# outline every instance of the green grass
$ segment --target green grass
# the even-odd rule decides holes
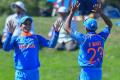
[[[40,71],[40,79],[43,80],[77,80],[78,74],[79,76],[80,68],[78,64],[77,61],[78,50],[74,51],[75,52],[61,51],[57,51],[53,49],[51,49],[43,48],[40,52],[40,56],[39,54],[41,64]],[[119,43],[120,37],[120,27],[113,26],[113,28],[110,36],[106,43],[105,49],[105,53],[103,65],[103,80],[120,80],[120,72],[119,67],[120,69],[120,62],[119,64],[120,58],[120,51],[119,53],[120,45],[120,41]],[[14,74],[13,57],[13,51],[9,52],[9,54],[5,52],[2,50],[0,50],[0,80],[14,80]],[[51,26],[55,19],[56,18],[50,18],[38,17],[34,17],[35,27],[35,29],[36,33],[41,34],[47,37],[47,34]],[[0,16],[0,32],[2,32],[3,27],[6,16],[2,16],[1,18]],[[99,25],[101,28],[97,31],[99,32],[102,28],[101,26],[104,26],[104,23],[99,20],[98,21]],[[84,28],[79,26],[79,30],[85,33],[85,30],[82,29]],[[113,22],[120,21],[120,19],[114,19]]]

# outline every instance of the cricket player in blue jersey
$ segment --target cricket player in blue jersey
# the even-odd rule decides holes
[[[109,18],[104,15],[101,9],[101,4],[98,4],[94,5],[94,9],[91,11],[95,11],[94,12],[99,14],[102,18],[106,24],[107,25],[100,33],[96,33],[96,31],[98,27],[96,20],[92,18],[89,18],[83,22],[85,29],[86,27],[87,34],[83,34],[80,32],[76,31],[72,31],[70,24],[71,24],[71,20],[75,11],[77,10],[80,4],[77,1],[76,5],[75,5],[71,8],[70,13],[68,16],[65,25],[66,23],[66,28],[65,28],[66,30],[72,37],[73,38],[78,42],[79,46],[80,49],[78,58],[78,62],[81,67],[81,71],[79,76],[79,80],[102,80],[102,67],[104,51],[104,47],[105,41],[106,41],[108,36],[110,33],[112,27],[112,23],[109,19]]]
[[[14,31],[11,30],[15,30],[10,28],[9,27],[9,32],[7,36],[7,38],[3,44],[3,49],[6,51],[11,51],[9,50],[14,49],[15,52],[14,53],[15,70],[15,80],[39,80],[39,69],[40,65],[39,60],[39,52],[40,46],[51,48],[55,47],[59,34],[59,32],[60,26],[59,28],[60,21],[56,27],[54,27],[54,30],[51,40],[48,40],[40,35],[32,34],[30,32],[31,28],[32,18],[28,16],[24,16],[26,17],[21,18],[20,22],[20,26],[22,33],[21,31],[21,35],[12,37],[12,35]],[[11,22],[10,21],[10,25],[12,25],[15,23]]]

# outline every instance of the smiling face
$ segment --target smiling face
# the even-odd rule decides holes
[[[31,29],[31,21],[27,20],[21,25],[21,30],[26,33],[28,33]]]

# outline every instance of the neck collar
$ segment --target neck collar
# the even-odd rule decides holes
[[[30,36],[33,35],[29,32],[23,32],[22,31],[21,36]]]

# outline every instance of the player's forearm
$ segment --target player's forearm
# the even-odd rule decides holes
[[[100,12],[100,15],[108,26],[108,27],[112,28],[112,23],[110,19],[102,12]]]
[[[55,31],[53,35],[52,36],[51,41],[50,39],[49,46],[47,47],[51,48],[54,48],[56,46],[59,35],[59,32]]]
[[[3,50],[8,51],[11,49],[10,46],[11,48],[10,43],[12,35],[12,33],[8,33],[8,34],[5,41],[3,43]]]
[[[71,11],[66,20],[65,25],[65,29],[69,34],[71,31],[71,21],[74,14],[74,13],[75,12]]]

